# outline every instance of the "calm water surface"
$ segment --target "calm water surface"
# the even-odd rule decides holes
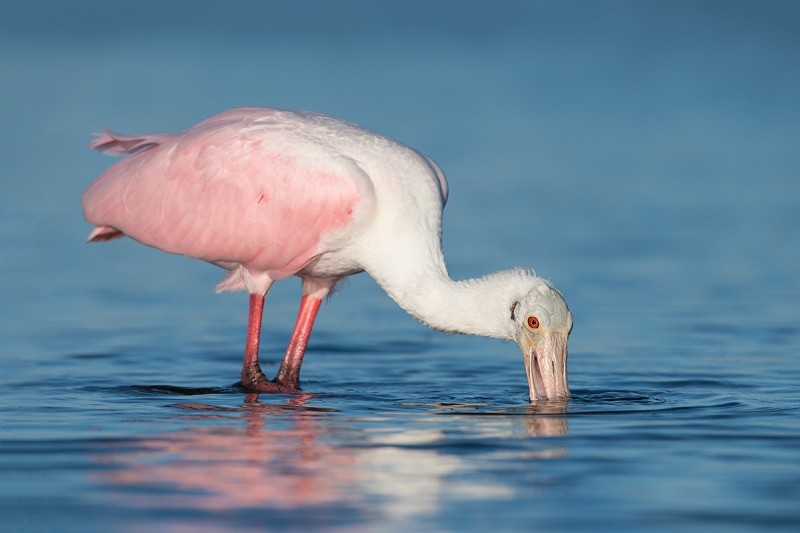
[[[293,8],[220,11],[208,3],[188,23],[171,7],[162,26],[144,16],[151,4],[122,14],[87,0],[66,11],[57,2],[35,13],[5,5],[0,47],[2,150],[0,157],[0,532],[499,531],[797,531],[800,527],[800,155],[800,18],[792,3],[738,4],[721,17],[714,3],[608,4],[607,10],[580,13],[556,4],[501,3],[495,13],[443,3],[418,19],[388,6],[367,14],[357,7],[310,16]],[[237,387],[247,316],[247,295],[212,293],[222,270],[125,240],[86,246],[79,194],[112,160],[82,148],[99,122],[124,133],[180,130],[214,113],[240,104],[308,108],[342,116],[413,145],[438,160],[451,182],[451,199],[445,211],[444,246],[453,278],[464,278],[518,265],[533,266],[563,292],[576,318],[568,365],[572,400],[529,404],[521,354],[511,343],[433,333],[406,315],[365,275],[356,276],[322,308],[301,374],[304,396],[248,396]],[[262,345],[265,372],[275,373],[297,312],[299,281],[278,283],[267,298]],[[266,36],[258,21],[280,20]]]

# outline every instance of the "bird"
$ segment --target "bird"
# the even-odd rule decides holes
[[[180,133],[121,135],[102,127],[88,147],[123,158],[99,176],[82,194],[82,208],[86,221],[95,226],[86,241],[102,242],[125,237],[170,253],[203,260],[228,270],[216,287],[217,292],[246,290],[251,297],[240,387],[250,393],[299,393],[299,371],[322,299],[345,277],[366,271],[399,306],[422,323],[437,331],[492,337],[519,343],[526,371],[530,401],[569,398],[567,374],[567,344],[574,320],[561,292],[531,269],[518,267],[477,278],[454,281],[449,276],[442,249],[442,216],[450,188],[443,172],[433,159],[399,142],[342,119],[316,112],[253,107],[224,110]],[[284,357],[273,381],[266,378],[258,362],[264,299],[273,283],[295,275],[302,279],[299,313]]]

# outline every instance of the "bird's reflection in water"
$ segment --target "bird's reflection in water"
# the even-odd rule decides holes
[[[551,400],[530,405],[526,410],[529,415],[524,417],[528,436],[534,437],[555,437],[567,435],[568,425],[565,415],[568,403],[567,401]],[[552,459],[567,456],[567,451],[566,447],[550,446],[543,449],[524,453],[526,459]]]
[[[182,404],[175,406],[183,411],[179,418],[189,422],[184,430],[112,446],[97,459],[107,466],[101,481],[120,489],[126,505],[167,509],[195,509],[209,511],[233,511],[243,509],[335,509],[346,514],[353,524],[380,520],[401,523],[414,517],[436,512],[443,501],[510,498],[515,496],[515,487],[496,482],[488,483],[468,474],[481,465],[457,453],[447,453],[446,432],[441,424],[401,430],[402,424],[380,427],[349,418],[333,416],[334,410],[310,406],[310,396],[293,397],[282,404],[262,403],[252,394],[240,408],[224,408],[201,404]],[[483,437],[519,435],[519,422],[524,420],[526,434],[536,437],[563,435],[566,431],[566,419],[556,416],[559,406],[532,406],[512,417],[494,417],[475,427],[473,416],[471,427]],[[522,459],[541,459],[564,455],[558,447],[524,453]],[[344,434],[350,446],[339,445]]]
[[[130,451],[130,445],[108,457],[117,468],[106,474],[106,480],[120,485],[154,489],[152,498],[145,491],[140,503],[150,506],[183,507],[222,510],[264,506],[287,508],[341,503],[351,492],[347,488],[358,484],[359,472],[353,451],[321,442],[318,438],[322,430],[318,421],[320,409],[309,412],[303,397],[293,398],[284,405],[260,404],[251,396],[241,409],[227,409],[199,404],[184,404],[175,407],[198,412],[183,418],[196,418],[203,424],[137,442],[137,449]],[[231,414],[242,414],[246,424],[242,427],[230,427]],[[293,416],[286,418],[270,417],[269,412],[292,410]],[[214,417],[222,419],[218,425],[213,423]]]
[[[431,405],[438,413],[447,415],[468,417],[475,416],[485,417],[489,416],[494,417],[499,416],[505,420],[511,419],[518,423],[523,420],[527,430],[527,434],[533,437],[554,437],[566,435],[568,428],[565,416],[569,400],[541,400],[522,408],[518,407],[496,410],[483,410],[488,404],[475,404],[455,402],[441,402]],[[410,402],[403,405],[413,406],[424,405]]]
[[[568,403],[568,401],[552,400],[550,401],[541,401],[528,406],[526,410],[529,416],[525,417],[527,428],[527,433],[532,437],[552,437],[566,435],[568,427],[565,415]]]

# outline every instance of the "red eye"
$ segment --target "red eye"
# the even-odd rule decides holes
[[[539,322],[538,318],[534,316],[531,316],[527,318],[527,326],[531,329],[538,329],[539,327]]]

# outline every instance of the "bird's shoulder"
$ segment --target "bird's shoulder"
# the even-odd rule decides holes
[[[320,179],[331,185],[330,181],[361,180],[365,178],[364,171],[355,160],[324,136],[315,125],[290,112],[255,108],[255,110],[237,109],[215,116],[164,142],[160,149],[169,158],[167,170],[178,176],[185,174],[199,174],[206,180],[217,180],[244,186],[251,183],[314,188]]]

